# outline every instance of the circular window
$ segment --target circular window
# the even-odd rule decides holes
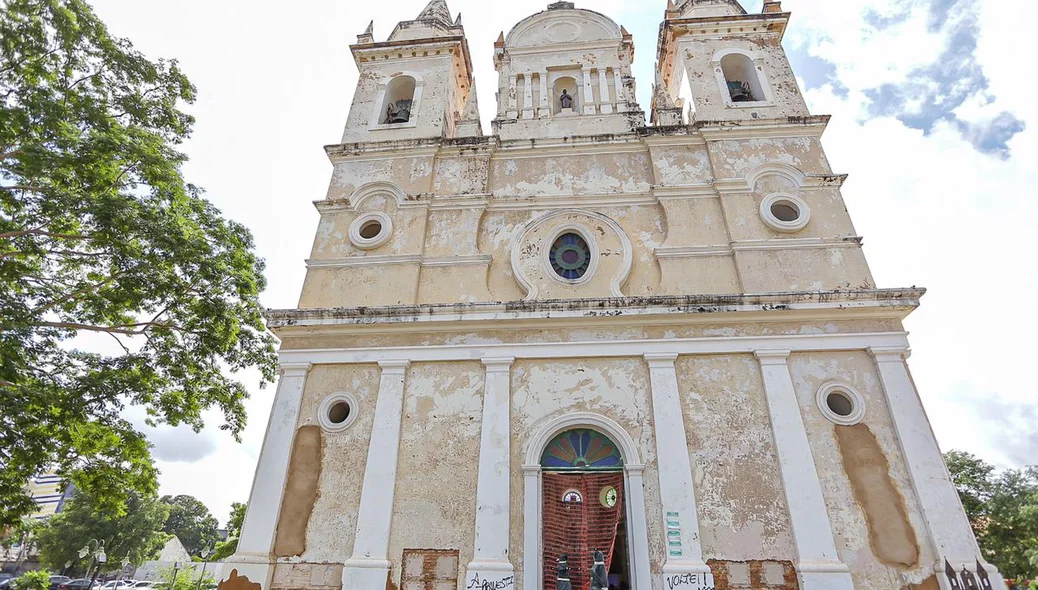
[[[853,425],[858,423],[864,418],[865,410],[865,402],[863,397],[853,388],[845,384],[830,382],[822,386],[817,393],[816,400],[819,409],[826,418],[839,425]]]
[[[763,220],[772,229],[783,232],[795,232],[804,228],[809,221],[810,213],[808,206],[801,198],[792,195],[777,194],[769,196],[762,200],[760,207],[760,213]]]
[[[318,423],[328,432],[340,432],[349,427],[356,419],[358,405],[356,400],[351,394],[339,393],[327,397],[320,405],[317,412]]]
[[[351,242],[356,247],[362,249],[373,249],[383,245],[389,240],[392,232],[392,220],[383,212],[370,212],[359,217],[351,224],[349,232]]]
[[[589,246],[582,236],[573,232],[562,233],[553,243],[549,253],[549,260],[554,271],[559,277],[569,280],[580,280],[587,272],[593,259]]]

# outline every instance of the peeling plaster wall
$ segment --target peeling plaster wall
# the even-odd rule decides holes
[[[677,363],[677,370],[698,506],[704,559],[735,560],[792,560],[796,558],[764,391],[758,364],[752,355],[680,357]]]
[[[313,563],[342,563],[351,556],[352,551],[362,484],[368,450],[379,383],[379,368],[375,365],[318,365],[311,370],[308,376],[301,405],[299,420],[300,427],[313,427],[318,424],[317,413],[321,402],[329,395],[341,392],[350,393],[357,399],[356,420],[350,427],[339,433],[323,432],[324,452],[317,501],[314,506],[314,516],[307,525],[307,550],[301,557],[301,561]]]
[[[400,580],[400,561],[404,550],[413,548],[459,550],[461,564],[467,564],[473,556],[476,487],[481,427],[484,368],[479,362],[464,363],[426,363],[412,365],[408,370],[405,391],[389,553],[393,566],[391,580],[395,583]]]
[[[841,560],[850,567],[856,587],[880,590],[899,590],[908,583],[920,584],[933,573],[927,565],[937,562],[926,533],[927,528],[909,478],[885,401],[881,385],[872,360],[865,351],[860,352],[796,354],[790,356],[790,368],[834,532],[836,544]],[[851,480],[845,470],[835,432],[836,426],[823,417],[816,404],[815,397],[819,388],[828,381],[838,381],[854,387],[866,399],[866,415],[861,423],[873,433],[889,465],[889,478],[903,500],[910,523],[920,545],[919,565],[904,568],[885,565],[871,549],[869,525],[853,491]]]
[[[523,555],[524,519],[522,509],[524,498],[522,467],[532,435],[554,418],[567,413],[579,411],[595,412],[615,420],[632,436],[646,465],[644,475],[651,568],[654,573],[659,573],[664,554],[662,520],[655,453],[655,441],[649,425],[651,421],[650,390],[648,368],[642,359],[573,359],[553,362],[517,361],[512,367],[511,432],[511,469],[512,475],[511,498],[510,556],[515,567],[516,587],[522,588],[523,561],[531,557]]]

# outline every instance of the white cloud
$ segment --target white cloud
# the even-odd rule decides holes
[[[1037,228],[1038,124],[1030,104],[1038,89],[1016,53],[1026,20],[997,0],[981,3],[976,58],[983,68],[994,104],[975,97],[954,112],[966,122],[988,121],[1007,110],[1026,123],[1028,129],[1012,138],[1007,161],[979,154],[954,125],[939,122],[928,136],[890,117],[869,118],[866,89],[904,82],[914,70],[931,62],[948,42],[948,31],[929,31],[925,0],[865,0],[858,2],[784,0],[784,7],[795,14],[785,45],[831,63],[844,93],[829,85],[806,93],[813,112],[834,115],[824,141],[834,169],[851,175],[844,194],[880,286],[929,286],[922,308],[907,321],[915,351],[911,366],[943,448],[964,448],[1010,466],[1027,454],[1008,450],[1002,426],[991,412],[975,411],[984,399],[1004,413],[1035,402],[1035,387],[1028,378],[1031,361],[1027,337],[1038,329],[1032,301],[1038,299],[1032,236]],[[417,15],[427,0],[406,0],[389,5],[322,0],[291,4],[240,0],[94,0],[99,13],[117,35],[128,37],[151,57],[177,57],[201,94],[191,110],[198,119],[186,172],[226,214],[250,227],[268,264],[266,306],[284,308],[296,305],[318,216],[309,203],[324,197],[331,168],[321,148],[340,139],[357,76],[347,45],[374,19],[376,39],[383,40],[397,21]],[[255,397],[247,403],[249,423],[240,446],[213,424],[202,436],[215,442],[215,450],[194,462],[160,461],[162,493],[196,495],[223,521],[231,502],[247,499],[274,391],[253,389]],[[497,77],[492,64],[492,42],[524,17],[544,9],[549,0],[494,3],[472,0],[448,0],[452,10],[462,12],[474,63],[485,131],[494,112]],[[635,65],[642,105],[647,106],[658,27],[667,0],[577,1],[616,18],[633,34],[638,48]],[[875,32],[865,21],[865,14],[894,15],[908,6],[908,17],[895,27]],[[243,379],[250,386],[259,381],[254,373]],[[747,6],[759,11],[759,0]]]

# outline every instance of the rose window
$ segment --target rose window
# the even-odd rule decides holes
[[[558,237],[552,245],[549,256],[551,265],[556,274],[565,279],[576,280],[584,276],[589,267],[591,259],[590,250],[586,241],[579,235],[575,233],[565,233]]]

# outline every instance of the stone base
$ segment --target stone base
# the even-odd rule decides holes
[[[801,590],[854,590],[852,577],[847,566],[841,563],[802,563],[796,567]]]
[[[468,565],[463,585],[464,588],[475,590],[509,590],[515,587],[514,568],[510,562],[474,562]]]
[[[351,558],[345,562],[342,575],[342,590],[376,590],[387,588],[391,569],[390,561],[384,560]]]

